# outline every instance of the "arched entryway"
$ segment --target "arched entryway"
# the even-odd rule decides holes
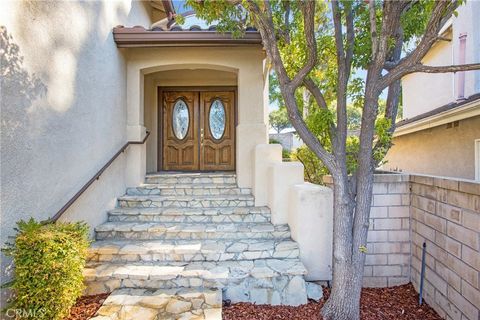
[[[237,72],[231,69],[227,71],[225,67],[199,66],[191,66],[187,68],[183,67],[173,68],[152,72],[144,75],[144,125],[151,133],[146,152],[147,172],[174,170],[179,171],[235,171],[235,149],[237,117]]]

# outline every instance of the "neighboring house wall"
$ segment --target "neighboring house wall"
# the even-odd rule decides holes
[[[303,145],[303,141],[297,137],[297,135],[293,132],[287,132],[283,133],[270,133],[268,138],[273,139],[279,141],[283,148],[289,151],[291,151]]]
[[[443,74],[419,73],[416,73],[405,76],[402,80],[402,91],[403,113],[403,118],[407,119],[429,111],[438,107],[455,100],[454,95],[454,78],[453,73]],[[452,43],[447,41],[438,41],[427,54],[422,61],[426,65],[451,65],[453,61],[452,47]],[[451,32],[446,36],[451,38]]]
[[[0,20],[6,28],[6,34],[13,37],[5,40],[2,28],[2,48],[13,49],[18,45],[18,50],[9,55],[2,54],[2,70],[1,107],[1,245],[14,233],[13,228],[18,220],[32,217],[41,220],[51,217],[127,142],[126,126],[127,120],[126,95],[126,65],[124,56],[113,41],[112,28],[118,24],[147,25],[151,23],[148,2],[126,1],[65,2],[31,1],[1,1]],[[122,155],[83,196],[65,214],[64,219],[88,221],[90,225],[94,226],[106,220],[106,209],[114,205],[115,197],[124,193],[126,157]],[[2,258],[2,273],[8,261]]]
[[[408,119],[455,101],[459,98],[461,82],[464,82],[463,97],[468,97],[480,91],[480,71],[470,71],[462,73],[449,73],[439,74],[415,73],[402,78],[403,108],[403,119]],[[458,17],[453,17],[452,28],[442,36],[452,41],[439,40],[422,60],[425,65],[448,65],[466,63],[480,63],[480,36],[478,32],[480,28],[480,1],[468,1],[458,9]],[[459,39],[462,35],[466,35],[464,51]]]
[[[480,115],[476,117],[460,120],[457,127],[447,128],[447,124],[395,137],[393,140],[394,147],[387,153],[386,159],[387,163],[382,167],[385,169],[406,172],[428,174],[469,179],[475,179],[475,140],[480,138]]]

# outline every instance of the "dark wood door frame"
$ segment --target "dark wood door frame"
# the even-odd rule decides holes
[[[165,87],[157,86],[157,171],[163,171],[163,128],[163,111],[164,107],[163,100],[163,93],[170,91],[189,91],[204,92],[227,91],[234,91],[234,129],[235,131],[238,123],[238,91],[237,86],[179,86]],[[234,156],[236,157],[236,152],[237,138],[235,133],[234,136],[234,146],[235,144]],[[236,159],[235,160],[235,170],[236,168]]]

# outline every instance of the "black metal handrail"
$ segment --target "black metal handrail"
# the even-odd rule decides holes
[[[124,152],[129,145],[134,144],[144,144],[151,133],[147,131],[145,136],[142,141],[130,141],[126,143],[122,147],[95,175],[67,202],[51,219],[50,217],[50,222],[56,222],[65,212],[89,187],[94,182],[99,179],[102,174],[115,160],[120,154]]]

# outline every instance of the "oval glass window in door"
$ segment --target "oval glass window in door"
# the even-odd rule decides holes
[[[226,125],[226,115],[225,108],[221,100],[217,99],[212,102],[209,113],[209,123],[210,131],[214,139],[220,140],[224,133]]]
[[[172,127],[174,134],[176,138],[181,140],[185,138],[188,132],[189,126],[189,112],[188,108],[186,104],[183,100],[179,99],[175,103],[172,114]]]

